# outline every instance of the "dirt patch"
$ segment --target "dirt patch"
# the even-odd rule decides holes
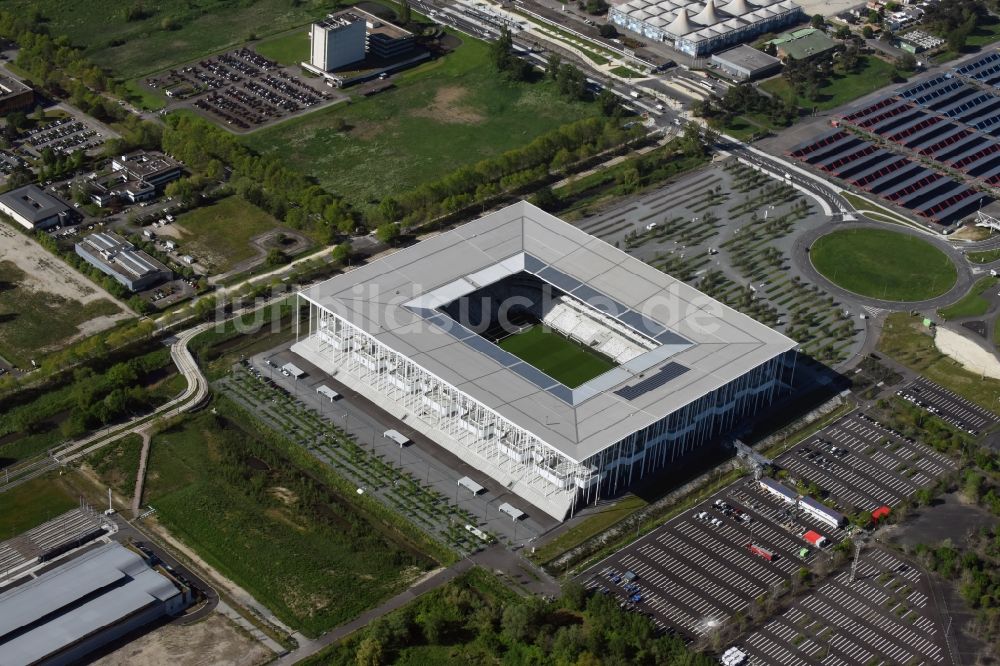
[[[1000,362],[994,354],[959,334],[946,328],[939,326],[936,331],[934,341],[939,351],[959,362],[968,371],[998,379],[1000,379]]]
[[[458,124],[477,124],[482,122],[486,119],[482,114],[466,106],[461,105],[462,100],[467,96],[467,90],[459,86],[448,86],[438,89],[432,102],[427,108],[416,110],[412,112],[415,116],[433,119],[440,122]]]
[[[951,235],[951,239],[956,240],[981,241],[991,236],[991,232],[989,229],[972,225],[965,225]]]
[[[101,666],[151,666],[163,664],[227,664],[243,666],[251,666],[264,663],[273,657],[272,653],[220,615],[214,613],[203,621],[190,625],[170,624],[159,627],[92,663]]]
[[[108,293],[95,285],[82,275],[55,257],[33,240],[19,233],[0,221],[0,261],[10,261],[28,276],[20,286],[28,290],[48,292],[84,304],[103,299],[107,299],[117,303]],[[127,314],[126,310],[122,308],[123,313]]]
[[[294,492],[287,488],[279,486],[272,486],[267,490],[270,494],[283,503],[288,506],[292,505],[298,501],[298,497]]]

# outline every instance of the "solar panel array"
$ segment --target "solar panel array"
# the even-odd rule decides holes
[[[863,108],[841,117],[841,125],[879,136],[898,146],[901,152],[928,159],[989,186],[1000,188],[1000,52],[994,51],[945,73],[927,77]],[[993,199],[942,174],[940,169],[923,167],[905,155],[880,148],[854,135],[836,131],[793,148],[791,154],[819,168],[932,220],[945,224],[960,219]]]
[[[792,149],[791,155],[856,186],[933,221],[946,224],[964,217],[993,200],[985,194],[923,165],[908,157],[882,148],[843,129],[837,129]]]
[[[664,385],[670,381],[688,372],[689,368],[675,362],[670,362],[659,369],[656,373],[645,378],[634,384],[623,387],[613,392],[617,395],[627,400],[631,401],[651,391]]]

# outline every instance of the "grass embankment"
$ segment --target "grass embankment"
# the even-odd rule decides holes
[[[33,528],[77,506],[78,502],[57,479],[45,476],[37,478],[19,485],[0,494],[0,540],[6,540]]]
[[[573,389],[616,366],[613,362],[588,348],[540,325],[536,325],[524,332],[510,336],[499,342],[498,346],[545,373],[554,379]]]
[[[142,437],[137,434],[131,434],[105,446],[87,457],[86,462],[94,471],[103,482],[124,498],[131,498],[135,491],[142,446]]]
[[[216,401],[214,412],[203,412],[156,436],[150,454],[146,500],[157,508],[157,518],[214,567],[244,587],[285,622],[313,636],[355,616],[406,587],[425,570],[433,566],[433,561],[404,542],[392,529],[358,511],[356,505],[288,456],[274,434],[253,425],[252,419],[226,401]]]
[[[523,145],[542,134],[574,120],[598,114],[595,104],[567,101],[559,95],[554,82],[509,83],[493,71],[487,44],[462,36],[462,43],[453,53],[392,77],[395,88],[369,98],[360,98],[347,105],[337,105],[255,132],[244,140],[252,148],[264,154],[276,153],[297,169],[316,178],[322,186],[345,196],[352,204],[363,204],[411,189],[444,176],[457,168]]]
[[[31,282],[31,278],[11,261],[0,261],[0,355],[19,367],[29,367],[31,359],[41,359],[41,355],[80,333],[80,326],[96,317],[120,314],[121,310],[108,299],[93,300],[85,304],[50,292],[27,287]]]
[[[849,291],[868,297],[891,301],[919,301],[945,294],[957,281],[956,268],[946,254],[926,241],[911,235],[880,229],[851,229],[835,231],[818,239],[810,248],[811,261],[816,269],[832,282]]]
[[[599,534],[648,504],[647,501],[637,496],[631,495],[621,499],[613,504],[602,507],[576,525],[563,532],[557,537],[536,550],[532,555],[532,559],[541,564],[545,564],[563,553],[579,545],[588,539]]]
[[[892,64],[873,56],[861,56],[858,72],[844,73],[839,64],[835,67],[833,76],[818,88],[818,100],[800,99],[798,104],[805,108],[815,108],[819,110],[830,110],[893,83],[893,75],[896,70]],[[761,88],[784,99],[790,98],[794,93],[786,78],[776,77],[759,84]]]
[[[938,315],[945,320],[984,315],[990,310],[991,302],[984,297],[986,293],[993,290],[1000,281],[997,277],[987,276],[979,279],[962,299],[947,307],[938,310]]]
[[[878,349],[918,373],[991,411],[996,411],[1000,397],[1000,381],[966,371],[954,360],[938,351],[934,344],[930,331],[924,327],[920,318],[903,313],[893,313],[887,317],[879,343]]]

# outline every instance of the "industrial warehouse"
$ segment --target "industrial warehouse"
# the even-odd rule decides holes
[[[801,22],[805,17],[801,8],[791,0],[755,0],[752,4],[744,0],[732,0],[717,8],[714,0],[708,0],[705,4],[680,0],[631,0],[623,4],[611,7],[607,15],[612,23],[651,39],[672,44],[677,51],[693,56],[708,56],[727,47],[752,40],[761,35]]]
[[[795,342],[650,266],[532,206],[522,202],[300,292],[310,311],[308,330],[298,332],[293,351],[558,520],[563,520],[580,505],[617,492],[735,425],[747,414],[766,407],[792,378]],[[563,366],[548,363],[564,357]]]
[[[116,234],[109,232],[102,232],[89,235],[75,245],[76,254],[101,271],[114,279],[131,291],[140,291],[173,277],[172,271],[165,265],[141,250],[136,249],[131,243]]]

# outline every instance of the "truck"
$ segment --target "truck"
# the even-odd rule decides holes
[[[775,561],[777,559],[777,555],[773,552],[750,542],[747,547],[751,553],[771,562]]]
[[[818,548],[823,548],[829,543],[827,538],[821,535],[817,532],[813,530],[809,530],[802,535],[802,539],[814,546]]]
[[[745,652],[734,646],[726,650],[720,658],[720,663],[723,666],[739,666],[745,663],[747,656]]]
[[[634,90],[633,90],[629,92],[630,96],[634,99],[639,99],[640,97],[640,93]]]

